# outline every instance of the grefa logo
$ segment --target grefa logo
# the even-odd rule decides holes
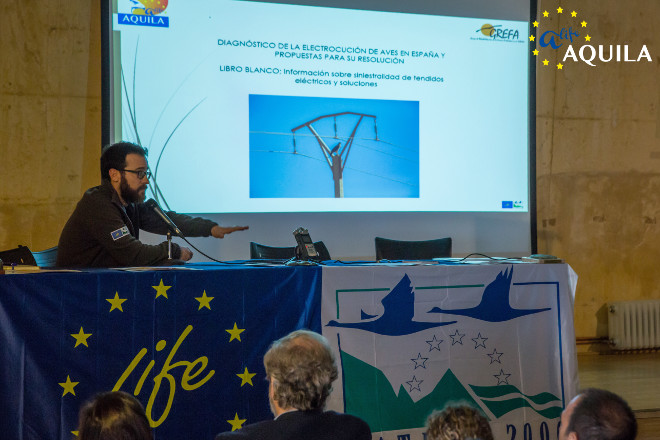
[[[493,25],[486,23],[479,29],[475,32],[480,32],[484,35],[493,39],[512,40],[519,40],[519,31],[516,29],[502,28],[502,25]]]
[[[577,11],[571,11],[568,27],[564,27],[558,32],[550,30],[541,33],[538,40],[539,48],[545,48],[549,47],[554,50],[566,47],[562,62],[557,64],[557,69],[561,70],[568,59],[577,62],[581,61],[594,68],[598,64],[612,62],[639,62],[645,60],[652,63],[652,58],[646,45],[642,45],[636,57],[633,55],[637,53],[636,48],[630,49],[628,45],[606,45],[600,44],[596,45],[588,44],[577,45],[581,42],[591,43],[591,37],[588,32],[588,22],[583,19],[578,22]],[[533,51],[534,56],[539,56],[540,52],[536,47]],[[542,66],[549,66],[549,60],[543,59]],[[548,18],[550,14],[548,11],[543,11],[543,18]],[[528,38],[533,43],[536,39],[535,33]],[[560,6],[557,10],[558,15],[563,14],[563,10]],[[540,23],[534,20],[533,25],[537,29]],[[578,30],[572,29],[574,24]]]

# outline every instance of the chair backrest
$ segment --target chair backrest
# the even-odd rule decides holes
[[[42,268],[46,268],[55,267],[56,263],[58,247],[56,246],[42,251],[32,252],[33,257],[36,263],[36,265]]]
[[[289,259],[295,257],[295,247],[274,247],[252,242],[250,242],[250,259]],[[331,259],[328,249],[322,241],[314,242],[315,249],[319,255],[318,261],[324,261]]]
[[[452,241],[451,237],[430,240],[418,241],[409,241],[395,240],[379,237],[375,238],[376,260],[420,260],[438,258],[446,258],[451,257],[452,247]]]
[[[5,265],[17,264],[18,265],[37,265],[32,253],[27,246],[20,245],[16,248],[0,252],[0,260],[2,260]]]

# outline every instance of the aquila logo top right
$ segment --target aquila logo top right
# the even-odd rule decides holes
[[[575,63],[582,62],[589,66],[594,67],[611,62],[653,62],[647,45],[639,47],[617,44],[596,44],[592,40],[593,27],[590,27],[589,21],[574,10],[567,12],[561,6],[556,9],[556,19],[546,10],[541,13],[538,19],[531,23],[533,27],[529,39],[533,55],[540,60],[542,66],[550,66],[548,58],[552,51],[558,51],[556,69],[563,70],[569,60]]]

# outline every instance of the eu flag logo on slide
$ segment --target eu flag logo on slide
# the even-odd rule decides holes
[[[502,201],[502,209],[512,209],[513,207],[513,201]]]

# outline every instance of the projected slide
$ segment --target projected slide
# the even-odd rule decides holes
[[[160,9],[145,8],[143,1],[117,0],[114,15],[114,138],[138,142],[149,150],[148,162],[168,206],[182,212],[463,211],[528,211],[528,135],[527,22],[477,18],[449,17],[238,1],[171,0],[160,3]]]

